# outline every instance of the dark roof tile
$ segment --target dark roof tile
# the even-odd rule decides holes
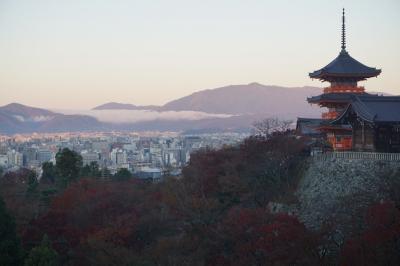
[[[330,63],[323,68],[319,70],[313,72],[308,75],[312,78],[316,78],[329,81],[335,78],[352,78],[356,80],[363,80],[367,78],[378,76],[382,70],[366,66],[350,56],[348,52],[343,49],[338,56]]]
[[[354,111],[359,117],[368,122],[375,123],[400,123],[400,96],[354,96],[346,111],[339,117],[332,122],[335,123],[341,120],[350,109],[354,110]]]

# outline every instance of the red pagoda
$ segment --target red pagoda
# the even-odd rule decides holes
[[[364,87],[358,86],[357,82],[366,80],[367,78],[376,77],[381,73],[381,69],[372,68],[367,66],[352,58],[346,50],[345,29],[345,14],[343,8],[342,23],[342,31],[341,50],[338,56],[330,63],[324,67],[309,74],[310,78],[314,79],[318,79],[324,82],[326,81],[330,83],[329,87],[324,88],[323,94],[306,99],[310,104],[317,104],[322,107],[326,107],[328,111],[322,114],[322,121],[317,129],[321,132],[326,133],[327,139],[334,150],[348,150],[352,149],[352,130],[351,126],[345,124],[337,125],[330,123],[341,115],[355,96],[370,95],[366,93]]]

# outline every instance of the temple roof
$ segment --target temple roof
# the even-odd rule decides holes
[[[351,57],[347,51],[343,49],[337,57],[330,63],[321,69],[308,74],[312,78],[317,78],[322,80],[331,81],[337,80],[339,78],[351,78],[355,80],[364,80],[367,78],[378,76],[381,72],[381,70],[375,68],[369,67],[361,63],[355,59]]]
[[[307,98],[307,101],[310,103],[332,102],[337,103],[350,103],[353,99],[353,97],[358,95],[374,97],[379,95],[375,95],[366,93],[361,93],[356,94],[352,93],[325,93],[320,95]]]
[[[347,124],[332,124],[332,120],[323,119],[307,118],[298,118],[296,128],[297,134],[301,135],[310,136],[317,136],[324,132],[333,130],[343,132],[352,130],[351,126]]]
[[[316,78],[321,80],[330,82],[335,81],[359,81],[364,80],[367,78],[378,76],[382,70],[366,66],[350,56],[346,49],[345,26],[345,12],[343,8],[342,21],[342,28],[341,51],[339,54],[334,60],[324,67],[309,74],[310,78]]]
[[[322,123],[326,122],[326,121],[322,119],[310,118],[298,118],[297,121],[296,129],[298,133],[298,134],[305,135],[320,135],[321,133],[318,129],[321,125]]]
[[[338,122],[351,110],[355,112],[357,116],[366,121],[372,123],[400,123],[400,96],[373,96],[375,97],[367,96],[354,96],[351,102],[345,111],[336,119],[332,123]]]

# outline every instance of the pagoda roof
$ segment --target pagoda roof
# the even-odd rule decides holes
[[[299,117],[297,120],[297,122],[296,129],[299,134],[304,135],[320,135],[321,133],[318,129],[323,122],[324,124],[325,120],[324,119],[316,118],[303,118]]]
[[[338,122],[352,110],[356,113],[356,115],[366,122],[375,123],[400,123],[400,96],[373,96],[375,97],[367,96],[354,96],[352,102],[348,106],[346,110],[336,119],[332,123]]]
[[[324,93],[320,95],[307,98],[307,101],[310,103],[332,102],[337,103],[350,103],[353,99],[357,95],[369,97],[379,96],[367,93],[356,93],[358,94],[352,93]]]
[[[318,129],[318,131],[323,132],[330,132],[334,131],[336,132],[340,132],[345,133],[343,132],[348,132],[352,131],[352,129],[351,125],[347,124],[330,124],[327,122],[328,123],[321,124],[321,125]]]
[[[369,67],[361,63],[349,55],[349,54],[344,48],[340,53],[334,60],[324,67],[309,74],[310,78],[315,78],[327,81],[333,81],[337,80],[341,78],[357,80],[357,81],[364,80],[367,78],[374,77],[378,76],[382,70],[371,67]]]

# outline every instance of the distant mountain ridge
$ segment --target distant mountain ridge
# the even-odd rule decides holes
[[[315,115],[315,109],[310,107],[306,102],[306,98],[321,93],[321,88],[313,87],[294,87],[268,86],[257,83],[252,83],[245,85],[232,85],[209,90],[205,90],[194,93],[190,95],[170,102],[160,108],[164,111],[181,111],[185,110],[198,111],[210,113],[239,114],[269,114],[277,116],[291,116],[295,117],[298,115]]]
[[[57,113],[44,109],[26,106],[18,103],[12,103],[7,105],[0,107],[0,133],[6,134],[38,132],[53,132],[70,131],[93,130],[99,130],[104,128],[104,125],[96,119],[90,116],[80,115],[66,115]]]
[[[303,116],[308,115],[315,116],[316,111],[307,104],[306,98],[321,93],[323,89],[316,87],[293,87],[271,86],[264,85],[257,83],[252,83],[244,85],[233,85],[212,89],[203,90],[169,102],[162,106],[138,106],[131,104],[125,104],[112,102],[101,105],[94,108],[91,110],[113,110],[117,109],[134,110],[175,111],[196,111],[217,114],[231,114],[235,115],[250,114],[273,114],[277,116],[289,116],[296,117],[298,114]]]
[[[52,116],[57,115],[57,114],[51,111],[44,109],[33,107],[26,106],[18,103],[10,103],[10,104],[0,107],[0,112],[6,112],[11,115],[19,116],[24,118],[28,118],[44,116]]]
[[[145,130],[200,131],[204,132],[208,130],[216,131],[241,130],[249,129],[254,121],[267,117],[276,117],[295,120],[298,116],[319,117],[321,110],[317,107],[310,107],[305,98],[322,93],[321,88],[311,87],[298,87],[292,88],[276,86],[268,86],[257,83],[251,83],[246,85],[233,85],[200,91],[167,103],[162,106],[138,106],[131,104],[124,104],[112,102],[95,107],[91,110],[105,112],[109,110],[148,110],[161,112],[170,111],[187,111],[202,112],[212,114],[227,114],[231,117],[209,117],[196,120],[191,118],[149,120],[145,121],[128,123],[110,123],[102,122],[89,115],[67,115],[38,108],[30,107],[15,103],[0,107],[0,133],[6,134],[36,132],[84,131],[105,130]],[[134,111],[131,115],[138,115]]]
[[[129,104],[113,102],[109,102],[92,108],[92,110],[157,110],[161,107],[153,105],[143,106],[138,106],[133,104]]]

